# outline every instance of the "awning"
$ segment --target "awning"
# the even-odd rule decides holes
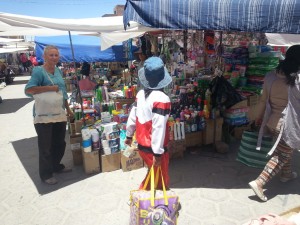
[[[116,44],[127,40],[130,38],[137,37],[153,29],[141,25],[137,23],[131,23],[131,26],[125,31],[124,29],[122,16],[102,17],[78,19],[59,19],[36,17],[5,13],[0,13],[0,36],[28,35],[39,36],[55,36],[68,34],[65,31],[72,31],[72,34],[76,34],[98,36],[102,39],[102,50],[106,49]]]
[[[104,51],[101,51],[101,42],[99,37],[91,36],[72,35],[72,40],[74,52],[74,60],[77,62],[124,62],[133,59],[133,52],[137,50],[137,46],[132,46],[132,50],[131,54],[129,54],[132,58],[126,58],[123,45],[120,43],[109,48]],[[60,60],[63,62],[73,62],[72,54],[69,37],[68,35],[64,35],[60,36],[53,36],[45,37],[43,36],[39,37],[35,37],[36,49],[36,54],[38,62],[43,60],[43,55],[44,47],[48,45],[55,45],[59,49],[60,53]]]
[[[29,49],[25,47],[21,48],[0,48],[0,54],[3,53],[9,53],[21,51],[25,51]]]
[[[300,35],[298,34],[282,34],[266,33],[266,37],[268,40],[268,44],[274,46],[290,46],[298,44],[299,46],[300,42]]]
[[[211,30],[257,32],[272,33],[285,33],[296,34],[300,33],[300,0],[150,0],[127,0],[123,17],[124,26],[127,27],[133,21],[133,26],[136,22],[145,26],[161,29],[188,29]]]

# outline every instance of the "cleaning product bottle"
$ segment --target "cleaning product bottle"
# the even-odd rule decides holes
[[[181,135],[182,139],[185,139],[185,127],[184,122],[180,122],[181,131]]]
[[[168,121],[169,136],[169,140],[172,141],[170,140],[174,140],[174,121],[173,117],[170,117]]]
[[[181,132],[180,119],[176,119],[176,127],[177,135],[177,139],[180,140],[182,139],[181,134]]]
[[[175,122],[173,124],[174,138],[174,140],[178,140],[177,130],[177,126]]]
[[[209,114],[210,116],[209,110],[207,104],[207,100],[204,100],[204,104],[203,111],[205,119],[209,119]]]
[[[211,92],[209,88],[208,87],[205,93],[205,99],[207,103],[208,110],[210,111],[211,109]]]

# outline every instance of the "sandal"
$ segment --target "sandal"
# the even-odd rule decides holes
[[[45,184],[53,185],[57,183],[58,183],[58,181],[55,177],[51,177],[51,178],[44,180],[43,182],[47,183]]]
[[[250,187],[254,192],[257,196],[258,197],[263,201],[266,202],[267,200],[267,198],[259,188],[256,182],[257,181],[251,181],[249,184]]]

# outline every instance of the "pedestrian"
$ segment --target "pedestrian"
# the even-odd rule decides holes
[[[36,56],[37,55],[33,54],[31,56],[30,54],[30,59],[32,66],[38,66],[38,62],[37,61]]]
[[[68,97],[61,70],[55,66],[59,60],[59,51],[57,47],[53,46],[46,46],[44,50],[44,64],[41,66],[37,66],[33,68],[32,75],[25,88],[25,93],[27,96],[34,97],[38,94],[45,93],[54,93],[61,94],[59,99],[55,104],[59,106],[57,112],[52,112],[53,109],[46,106],[51,99],[44,98],[44,107],[46,112],[42,113],[39,113],[41,106],[37,104],[37,99],[33,109],[34,125],[38,138],[39,160],[39,174],[42,181],[51,185],[58,183],[57,179],[53,175],[54,173],[71,172],[71,168],[66,168],[61,162],[64,155],[66,144],[65,139],[67,115],[73,118],[73,113],[69,106],[67,99]],[[65,109],[68,111],[66,115]]]
[[[266,77],[264,85],[262,99],[266,107],[260,107],[259,109],[265,109],[263,120],[261,119],[263,114],[260,110],[259,116],[256,120],[257,123],[262,120],[259,136],[258,147],[260,147],[260,140],[263,134],[267,131],[275,137],[276,141],[272,149],[269,153],[271,157],[263,170],[257,178],[249,183],[249,185],[257,196],[263,201],[267,201],[267,197],[263,194],[263,187],[276,175],[280,173],[280,181],[285,182],[289,181],[297,177],[297,173],[292,171],[291,161],[293,150],[300,147],[300,134],[299,117],[300,113],[299,100],[300,99],[299,84],[300,54],[300,45],[294,45],[287,50],[285,59],[279,63],[276,71]]]
[[[28,64],[28,58],[26,54],[25,53],[21,53],[20,56],[20,62],[22,63],[23,69],[24,72],[28,72],[29,71]]]
[[[169,139],[167,124],[171,108],[170,98],[164,93],[163,89],[171,83],[172,79],[160,58],[156,57],[150,57],[145,62],[143,67],[138,72],[139,81],[142,83],[143,89],[139,91],[136,97],[136,100],[130,112],[126,128],[126,134],[127,138],[124,142],[128,145],[131,146],[133,136],[136,131],[136,138],[138,145],[139,154],[147,165],[149,169],[154,165],[155,175],[158,166],[161,166],[162,173],[166,187],[169,187],[169,176],[168,172],[169,160],[169,154],[167,151],[167,146]],[[161,178],[159,181],[157,188],[162,188]],[[146,177],[140,185],[140,189],[143,188]],[[150,189],[149,185],[146,189]]]
[[[87,76],[89,76],[90,72],[90,64],[87,62],[83,62],[81,69],[81,74]]]

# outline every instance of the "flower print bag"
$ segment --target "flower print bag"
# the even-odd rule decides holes
[[[48,115],[55,116],[65,114],[65,110],[63,108],[63,95],[62,91],[57,92],[51,91],[47,92],[45,92],[33,95],[33,97],[35,100],[35,112],[36,116],[40,117],[43,116],[50,116]],[[53,81],[52,80],[49,76],[47,73],[47,75],[52,84],[54,85]]]

